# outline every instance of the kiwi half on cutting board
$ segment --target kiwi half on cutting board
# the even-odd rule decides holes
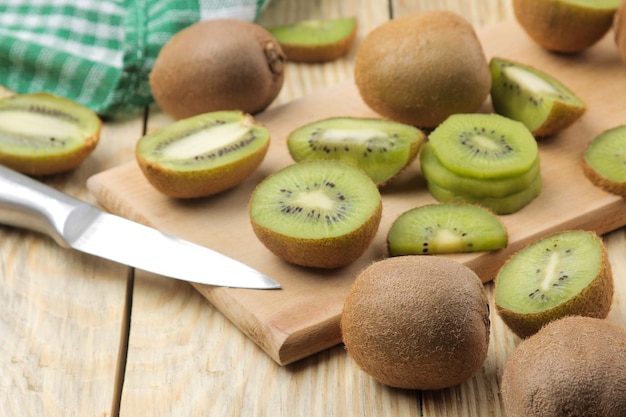
[[[11,96],[0,100],[0,163],[25,174],[34,175],[50,175],[70,170],[82,163],[94,150],[99,140],[102,123],[96,113],[78,103],[62,97],[46,93],[31,93]]]
[[[550,235],[533,243],[510,257],[500,269],[495,279],[495,296],[496,310],[507,326],[520,337],[525,338],[535,333],[548,322],[570,315],[579,315],[600,318],[606,318],[611,307],[614,289],[613,277],[606,249],[601,239],[593,232],[582,230],[570,230]]]
[[[582,116],[586,110],[587,106],[574,92],[553,76],[535,68],[518,62],[502,58],[495,57],[490,60],[490,69],[492,76],[491,98],[495,112],[525,124],[534,136],[539,137],[553,135],[568,127]]]
[[[606,130],[595,138],[588,144],[583,156],[582,164],[584,173],[590,181],[598,187],[608,192],[624,197],[626,197],[626,125],[624,125]]]
[[[268,32],[278,41],[288,61],[296,62],[315,63],[332,61],[345,55],[349,52],[353,45],[356,37],[358,24],[357,19],[353,17],[331,19],[314,19],[304,20],[285,25],[272,26],[267,28]]]
[[[348,162],[327,160],[296,163],[283,168],[264,179],[255,189],[249,203],[250,220],[256,236],[270,251],[287,262],[306,267],[335,268],[349,264],[363,254],[376,234],[382,216],[382,200],[376,184],[361,170]]]
[[[393,222],[387,237],[388,251],[391,256],[452,253],[490,251],[506,247],[508,240],[507,229],[497,216],[489,210],[475,205],[465,204],[440,203],[438,204],[429,204],[411,209],[403,213]]]
[[[136,159],[146,179],[160,192],[173,198],[196,198],[217,194],[238,185],[250,176],[258,167],[266,155],[270,140],[270,132],[250,115],[237,111],[221,111],[207,113],[180,120],[142,137],[136,145]]]
[[[303,126],[290,133],[287,139],[287,146],[292,157],[296,162],[321,159],[340,160],[352,163],[365,171],[377,185],[382,186],[391,180],[417,157],[419,149],[425,138],[425,134],[420,130],[412,126],[396,122],[379,119],[366,118],[338,117],[320,120]]]

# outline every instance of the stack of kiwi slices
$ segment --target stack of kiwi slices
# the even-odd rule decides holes
[[[364,172],[352,164],[346,162],[330,160],[318,160],[292,164],[277,171],[264,179],[255,189],[250,199],[249,210],[252,227],[259,240],[273,253],[288,262],[305,267],[335,268],[349,264],[364,253],[378,230],[382,213],[382,200],[377,186]]]
[[[523,338],[533,335],[543,326],[552,321],[566,316],[575,315],[603,318],[607,316],[611,307],[614,289],[613,277],[606,249],[601,239],[593,232],[582,230],[568,230],[547,236],[533,243],[510,257],[499,271],[495,279],[496,288],[495,293],[496,309],[502,319],[514,333]]]
[[[427,186],[432,195],[441,202],[461,202],[482,205],[497,214],[511,214],[524,207],[540,194],[542,186],[538,148],[536,140],[524,124],[497,114],[472,113],[452,115],[431,132],[420,154],[422,173],[427,182]]]
[[[240,111],[220,111],[202,114],[177,121],[161,129],[148,134],[141,138],[136,145],[136,159],[143,173],[152,186],[165,195],[175,198],[196,198],[217,194],[238,185],[250,176],[258,167],[263,160],[268,150],[270,138],[269,131],[251,116]]]
[[[70,170],[82,163],[94,150],[99,140],[102,122],[93,111],[71,100],[46,93],[32,93],[30,94],[19,94],[0,100],[0,163],[20,172],[31,175],[50,175]]]
[[[582,164],[584,173],[593,184],[606,191],[626,198],[626,124],[606,130],[596,137],[588,144],[583,156]]]
[[[382,186],[386,184],[396,176],[416,158],[420,147],[425,138],[425,134],[420,130],[412,126],[387,120],[371,118],[337,117],[320,120],[303,126],[295,130],[288,136],[287,143],[290,154],[297,163],[306,160],[340,160],[352,163],[365,171],[377,185]]]

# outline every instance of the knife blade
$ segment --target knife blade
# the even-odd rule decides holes
[[[103,211],[93,205],[73,197],[0,164],[0,223],[44,233],[54,239],[59,245],[160,275],[185,281],[216,286],[253,289],[279,289],[281,284],[243,263],[218,252],[121,217]]]

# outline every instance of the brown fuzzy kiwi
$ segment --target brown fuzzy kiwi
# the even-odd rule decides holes
[[[354,71],[356,84],[365,103],[376,112],[390,119],[424,128],[434,127],[454,113],[470,113],[476,111],[484,102],[489,94],[491,83],[490,70],[480,42],[471,24],[460,15],[447,11],[438,10],[421,12],[389,21],[370,32],[359,46],[356,54]]]
[[[177,119],[187,118],[202,113],[225,110],[239,110],[253,115],[269,106],[281,90],[284,79],[284,66],[285,56],[279,44],[267,30],[257,24],[237,19],[217,19],[198,22],[175,34],[161,49],[152,69],[149,80],[153,96],[163,111]]]
[[[381,260],[371,265],[360,273],[353,284],[343,307],[340,323],[344,342],[348,352],[361,369],[383,384],[399,388],[428,390],[449,387],[459,384],[470,378],[482,367],[487,355],[490,333],[489,305],[480,279],[471,269],[449,258],[433,256],[409,255]]]
[[[532,40],[542,47],[549,51],[565,53],[574,53],[582,51],[597,43],[607,32],[611,28],[614,14],[621,0],[597,0],[591,1],[569,0],[513,0],[513,8],[516,19]]]
[[[533,336],[521,342],[505,363],[501,383],[501,393],[504,409],[508,417],[623,417],[626,413],[626,328],[604,319],[571,316],[550,323]]]
[[[622,60],[626,64],[626,1],[622,1],[615,14],[613,23],[614,39],[620,56]]]

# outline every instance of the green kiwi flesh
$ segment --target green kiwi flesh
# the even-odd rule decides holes
[[[387,236],[388,250],[391,256],[489,251],[503,248],[507,246],[508,238],[506,227],[495,214],[481,207],[467,204],[445,204],[429,204],[408,210],[400,215],[393,223]]]
[[[553,135],[568,127],[582,116],[586,109],[586,104],[570,89],[554,77],[542,71],[527,65],[506,59],[494,57],[490,62],[490,68],[492,76],[491,98],[494,109],[499,114],[524,123],[535,137],[539,137]]]
[[[356,17],[347,17],[332,19],[312,19],[299,21],[291,24],[272,26],[267,28],[268,32],[274,36],[281,46],[289,61],[294,62],[325,62],[334,60],[347,54],[350,50],[356,37],[358,23]]]
[[[588,144],[583,156],[582,164],[584,173],[593,184],[610,193],[626,197],[626,125],[609,129],[600,134]]]
[[[321,120],[303,126],[295,130],[288,136],[287,143],[290,154],[296,162],[306,160],[327,159],[340,160],[352,163],[365,171],[377,185],[384,185],[393,178],[416,158],[420,146],[425,138],[424,133],[415,127],[396,122],[379,119],[339,117]]]
[[[547,236],[529,245],[509,258],[497,273],[495,295],[496,309],[502,319],[513,332],[523,338],[527,337],[535,333],[548,322],[570,315],[580,315],[601,318],[607,317],[612,303],[613,291],[613,278],[606,250],[600,238],[593,232],[581,230],[569,230]]]
[[[220,111],[207,113],[180,120],[142,137],[136,145],[136,158],[145,176],[154,187],[165,195],[177,198],[193,198],[213,195],[234,187],[250,176],[261,163],[268,149],[270,138],[269,131],[251,116],[239,111]]]
[[[464,196],[471,199],[474,198],[478,201],[482,198],[500,198],[509,196],[527,189],[533,184],[540,175],[540,161],[538,156],[528,171],[516,177],[500,178],[476,178],[458,175],[446,168],[437,158],[433,151],[430,143],[426,142],[422,147],[420,153],[420,162],[422,173],[429,183],[434,184],[439,187]]]
[[[362,255],[378,230],[382,212],[382,200],[376,184],[361,170],[352,164],[333,160],[320,160],[296,163],[283,168],[267,177],[255,188],[249,203],[250,219],[256,236],[271,252],[288,262],[307,267],[334,268],[346,265]]]
[[[50,175],[70,170],[84,161],[94,150],[99,140],[102,123],[98,116],[91,110],[73,101],[47,93],[31,93],[14,95],[0,100],[0,163],[26,174],[33,175]]]

